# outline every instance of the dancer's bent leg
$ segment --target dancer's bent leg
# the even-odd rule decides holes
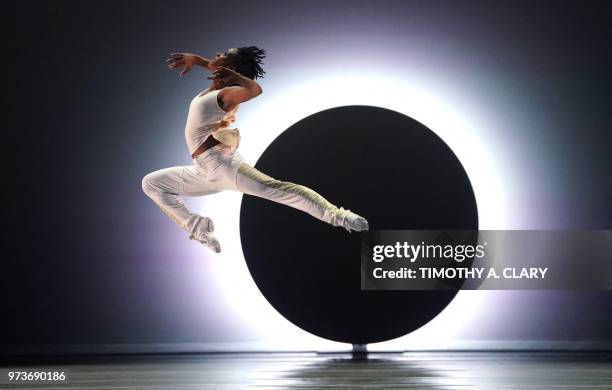
[[[148,174],[142,179],[142,187],[144,192],[158,205],[161,210],[179,226],[184,229],[192,235],[199,233],[195,230],[202,228],[202,217],[196,213],[192,212],[187,206],[181,195],[192,196],[202,196],[216,193],[220,191],[211,183],[207,181],[198,167],[194,166],[180,166],[162,169]]]
[[[350,214],[357,215],[341,207],[339,208],[330,202],[317,192],[305,186],[289,182],[277,180],[263,173],[245,162],[240,162],[236,176],[236,184],[238,189],[242,192],[270,200],[279,203],[284,204],[303,211],[320,220],[335,226],[343,227],[350,231],[345,220]]]

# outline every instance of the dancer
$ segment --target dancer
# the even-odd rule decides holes
[[[238,191],[287,205],[305,212],[331,225],[345,228],[347,232],[369,230],[367,220],[347,209],[339,208],[311,189],[301,185],[272,178],[246,163],[243,157],[237,150],[241,140],[239,130],[230,126],[235,120],[235,115],[239,105],[262,94],[262,88],[254,79],[263,77],[262,60],[265,56],[265,51],[254,46],[230,49],[209,59],[191,53],[172,53],[166,62],[170,69],[182,67],[181,78],[196,65],[212,71],[210,86],[192,99],[189,109],[185,132],[185,136],[193,164],[162,169],[148,174],[142,180],[143,191],[177,224],[189,233],[189,238],[199,241],[217,253],[221,251],[220,242],[213,236],[214,224],[210,217],[201,216],[188,208],[181,196],[204,196],[225,190]]]

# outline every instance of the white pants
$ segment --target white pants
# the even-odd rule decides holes
[[[195,228],[204,225],[198,223],[202,217],[189,209],[181,196],[204,196],[226,190],[237,191],[263,198],[301,210],[333,226],[343,226],[344,219],[349,212],[342,207],[338,208],[316,192],[302,185],[277,180],[263,173],[246,163],[238,151],[232,152],[221,144],[218,144],[196,157],[191,166],[179,166],[162,169],[148,174],[142,180],[143,191],[177,224],[191,234],[196,234]]]

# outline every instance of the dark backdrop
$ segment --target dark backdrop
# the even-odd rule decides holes
[[[3,12],[11,27],[4,56],[6,71],[4,143],[8,158],[3,177],[6,202],[0,304],[4,313],[0,328],[0,346],[64,344],[198,342],[244,340],[252,336],[215,295],[216,287],[183,280],[192,263],[182,262],[184,238],[141,192],[141,178],[151,170],[189,162],[182,134],[189,99],[206,85],[201,73],[185,82],[165,68],[163,61],[170,51],[189,51],[210,55],[225,48],[254,44],[267,49],[265,90],[282,90],[284,83],[303,81],[302,73],[293,73],[302,64],[320,64],[321,73],[337,59],[354,58],[354,69],[382,73],[388,64],[402,65],[408,75],[413,68],[431,67],[440,83],[465,81],[467,95],[481,90],[482,101],[496,101],[534,127],[513,127],[504,137],[521,137],[527,149],[508,147],[518,164],[548,167],[538,187],[521,189],[532,202],[550,211],[532,225],[542,228],[612,228],[612,205],[610,106],[610,14],[605,2],[517,4],[510,2],[313,1],[181,2],[136,1],[86,2],[54,1],[7,6]],[[521,292],[507,297],[516,323],[492,324],[469,336],[486,339],[515,339],[612,340],[612,294],[605,292]],[[209,294],[195,307],[189,303],[195,294]],[[175,246],[164,246],[165,240],[176,240]]]

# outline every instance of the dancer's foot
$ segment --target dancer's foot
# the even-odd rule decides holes
[[[203,217],[197,214],[192,214],[186,222],[184,227],[189,233],[196,234],[195,232],[205,232],[210,233],[214,232],[214,225],[212,219],[207,217]]]
[[[210,233],[214,232],[214,225],[212,219],[207,217],[202,217],[199,222],[198,224],[202,224],[202,229],[207,232]],[[198,228],[197,224],[196,226],[196,230]]]
[[[342,226],[350,233],[351,229],[357,231],[365,231],[369,230],[369,226],[368,221],[364,218],[354,213],[349,211],[349,212],[344,219]]]
[[[200,232],[202,233],[192,234],[189,237],[190,239],[198,241],[208,247],[216,253],[221,253],[221,247],[219,242],[213,235],[208,232]]]
[[[188,238],[198,241],[203,244],[207,246],[216,253],[220,253],[221,249],[219,241],[211,234],[214,230],[214,225],[212,219],[208,218],[209,217],[193,216],[198,219],[192,229],[192,232]]]

